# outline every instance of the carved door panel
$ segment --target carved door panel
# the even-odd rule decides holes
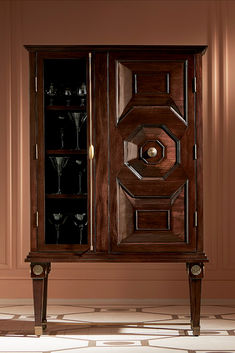
[[[195,162],[193,158],[193,150],[195,142],[194,109],[194,97],[192,86],[194,71],[194,56],[182,54],[172,55],[151,52],[145,53],[116,52],[110,54],[110,112],[109,116],[110,132],[109,154],[110,162],[110,243],[112,252],[144,252],[171,251],[169,252],[185,251],[190,252],[196,250],[196,233],[194,225],[194,213],[196,209],[195,184]]]

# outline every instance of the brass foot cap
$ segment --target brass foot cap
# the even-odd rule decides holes
[[[43,334],[43,327],[41,326],[36,326],[34,327],[35,333],[35,335],[39,337],[40,336]]]
[[[193,329],[192,327],[193,333],[194,336],[199,336],[200,334],[200,327],[194,327]]]

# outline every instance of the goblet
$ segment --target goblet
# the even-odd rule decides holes
[[[49,96],[49,105],[53,105],[55,96],[57,95],[57,90],[54,85],[54,83],[50,83],[50,85],[48,89],[46,90],[45,91],[46,95]]]
[[[69,88],[65,88],[64,93],[66,104],[66,106],[70,106],[71,102],[72,90]]]
[[[86,120],[88,114],[80,112],[75,112],[71,113],[69,112],[68,114],[71,120],[73,120],[76,128],[76,150],[80,150],[81,149],[80,146],[79,136],[82,126]]]
[[[79,98],[80,96],[80,105],[82,108],[85,104],[87,92],[87,88],[85,83],[83,82],[76,90],[76,94]]]
[[[49,222],[55,226],[56,234],[56,244],[59,244],[60,233],[60,229],[61,225],[63,225],[66,221],[68,217],[69,216],[64,215],[61,213],[53,213],[48,217]]]
[[[78,214],[74,214],[73,218],[73,222],[75,226],[79,229],[79,244],[82,244],[83,236],[83,232],[84,228],[87,224],[87,222],[85,218],[86,214],[87,213],[81,213],[83,214],[76,213]]]
[[[79,170],[78,175],[78,190],[77,194],[82,194],[82,176],[84,171],[85,173],[85,167],[83,170]],[[75,160],[75,163],[80,166],[82,165],[82,160]]]
[[[57,194],[61,194],[61,178],[63,169],[65,168],[68,162],[69,158],[70,157],[61,157],[63,156],[54,157],[50,156],[49,159],[50,159],[53,166],[57,172],[58,182],[58,189]]]
[[[60,147],[58,148],[63,149],[64,149],[64,132],[65,130],[63,124],[64,126],[65,117],[60,115],[58,116],[60,128],[59,129],[59,133]]]
[[[78,89],[78,95],[81,96],[85,96],[87,93],[86,83],[85,85],[84,81]]]
[[[61,127],[59,131],[60,137],[60,149],[64,149],[64,128]]]

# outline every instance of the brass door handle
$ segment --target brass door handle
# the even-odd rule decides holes
[[[148,156],[151,157],[155,157],[157,154],[157,149],[154,147],[150,147],[147,151]]]
[[[89,147],[89,158],[91,161],[94,157],[94,147],[95,146],[91,145]]]

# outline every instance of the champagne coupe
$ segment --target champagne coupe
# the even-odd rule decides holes
[[[49,96],[49,105],[53,105],[55,96],[57,95],[57,90],[54,85],[54,83],[50,83],[49,89],[45,90],[46,95]]]
[[[84,228],[87,224],[86,220],[85,219],[86,213],[81,213],[83,214],[76,213],[78,214],[74,214],[73,218],[73,222],[75,226],[79,229],[79,244],[82,244],[83,236],[83,232]]]
[[[55,226],[56,234],[56,244],[59,244],[60,233],[60,229],[61,225],[63,225],[66,221],[68,217],[69,216],[64,215],[61,213],[52,213],[50,217],[48,218],[50,223],[54,225]]]
[[[56,157],[51,157],[50,155],[49,159],[50,159],[53,166],[57,172],[58,182],[58,189],[57,194],[61,194],[61,178],[63,169],[65,168],[68,162],[69,158],[70,157],[60,157],[62,156]]]
[[[69,114],[70,119],[74,121],[76,129],[76,150],[80,150],[81,149],[80,146],[79,136],[82,126],[86,120],[87,116],[87,114],[86,113],[78,112],[69,113],[71,112],[67,113]]]

